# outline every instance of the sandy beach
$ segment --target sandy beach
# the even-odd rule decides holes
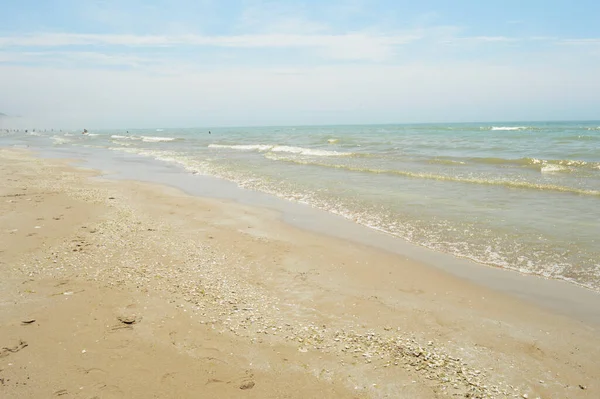
[[[600,398],[600,331],[595,324],[582,322],[473,283],[399,255],[368,246],[299,229],[283,222],[277,212],[222,200],[193,197],[173,188],[132,181],[115,181],[99,178],[97,172],[78,168],[73,161],[40,159],[23,150],[0,149],[0,396],[4,398],[423,398]]]

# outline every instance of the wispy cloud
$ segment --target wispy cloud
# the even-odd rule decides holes
[[[136,68],[153,63],[157,60],[150,58],[130,55],[106,53],[87,51],[24,51],[20,52],[10,51],[0,51],[0,63],[39,65],[49,65],[65,67],[97,66],[110,66],[129,67]]]
[[[448,44],[481,44],[504,43],[515,43],[525,40],[521,38],[508,37],[504,36],[474,36],[472,37],[453,37],[444,39],[441,43]]]
[[[0,37],[0,46],[6,47],[25,46],[47,46],[104,45],[139,46],[157,46],[180,45],[241,47],[311,47],[328,46],[362,41],[394,45],[404,44],[416,40],[419,36],[409,35],[382,35],[378,36],[359,33],[337,34],[252,34],[221,36],[207,36],[190,34],[173,36],[155,35],[74,34],[70,33],[44,33],[33,35]]]
[[[0,48],[92,46],[113,46],[146,47],[144,48],[183,46],[239,48],[305,48],[318,50],[322,56],[338,59],[363,59],[380,61],[392,55],[395,47],[413,42],[421,37],[414,35],[378,35],[362,33],[334,34],[253,34],[221,36],[185,35],[170,36],[158,35],[112,35],[56,33],[21,36],[0,37]]]
[[[65,33],[42,33],[26,35],[0,36],[0,62],[48,62],[54,65],[63,64],[65,59],[78,59],[80,67],[99,66],[119,66],[150,69],[144,65],[162,63],[164,57],[186,61],[206,57],[205,49],[215,49],[231,50],[211,59],[212,63],[224,58],[234,59],[242,54],[233,50],[259,50],[276,51],[297,50],[302,51],[307,60],[317,61],[400,62],[409,58],[399,58],[398,55],[418,51],[435,51],[437,45],[446,45],[458,50],[472,51],[477,46],[530,45],[544,43],[565,46],[600,46],[600,38],[562,39],[551,37],[465,36],[459,28],[446,26],[395,33],[380,33],[372,31],[351,32],[342,34],[324,33],[272,33],[225,35],[203,35],[193,34],[171,35],[93,34]],[[168,51],[181,51],[179,54],[168,55]],[[410,51],[402,51],[410,45]]]
[[[600,46],[600,38],[580,38],[578,39],[565,39],[557,40],[556,43],[559,44],[565,45],[584,46]]]

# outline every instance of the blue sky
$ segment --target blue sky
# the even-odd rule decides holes
[[[439,122],[568,119],[600,119],[600,27],[596,20],[600,12],[600,1],[372,1],[358,0],[324,1],[185,0],[153,1],[80,0],[32,1],[0,0],[0,112],[22,116],[12,122],[63,126],[128,127],[421,122]]]

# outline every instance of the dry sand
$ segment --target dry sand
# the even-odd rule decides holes
[[[222,201],[191,197],[175,189],[134,182],[116,182],[93,178],[94,172],[74,168],[64,161],[38,159],[23,151],[0,149],[0,398],[422,398],[465,397],[482,398],[600,398],[600,335],[597,328],[547,311],[398,256],[353,243],[304,231],[283,223],[275,212]]]

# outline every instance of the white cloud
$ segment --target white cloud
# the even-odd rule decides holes
[[[401,35],[378,35],[366,33],[331,34],[251,34],[224,36],[185,35],[169,36],[147,35],[133,35],[59,34],[54,33],[24,36],[0,37],[0,47],[14,48],[23,47],[59,47],[87,45],[92,46],[124,46],[148,48],[148,47],[181,46],[243,48],[298,48],[317,49],[321,55],[344,59],[371,60],[380,61],[392,55],[395,47],[410,43],[418,40],[419,36],[409,34]]]
[[[178,43],[175,39],[164,36],[138,35],[86,34],[64,33],[43,33],[19,36],[8,36],[0,37],[0,47],[54,47],[67,46],[90,45],[114,45],[137,46],[158,46]]]
[[[220,36],[191,34],[173,35],[89,34],[61,33],[44,33],[20,36],[8,36],[0,37],[0,48],[20,49],[24,48],[90,46],[102,48],[105,54],[110,47],[137,48],[143,50],[152,50],[169,47],[223,48],[242,49],[302,49],[313,50],[323,58],[350,60],[386,61],[392,58],[400,47],[420,41],[458,45],[466,45],[514,43],[523,39],[497,36],[460,37],[456,35],[458,29],[454,27],[435,27],[427,29],[419,29],[397,33],[379,33],[375,31],[362,31],[339,34],[323,33],[272,33],[225,35]]]
[[[65,51],[28,51],[24,52],[6,51],[0,51],[0,63],[5,63],[38,65],[70,67],[109,66],[119,66],[140,67],[154,61],[150,58],[119,54],[110,54],[86,51],[73,52]]]
[[[600,46],[600,38],[581,38],[577,39],[565,39],[557,40],[558,45],[559,44],[565,45],[584,46]]]
[[[359,33],[339,34],[248,34],[224,36],[208,36],[191,34],[172,36],[150,35],[76,34],[68,33],[49,33],[43,34],[20,36],[10,36],[0,37],[0,46],[35,46],[50,47],[80,45],[107,45],[140,46],[186,45],[209,46],[252,47],[270,47],[325,46],[360,40],[384,43],[391,45],[403,44],[418,39],[416,35],[372,35]]]

